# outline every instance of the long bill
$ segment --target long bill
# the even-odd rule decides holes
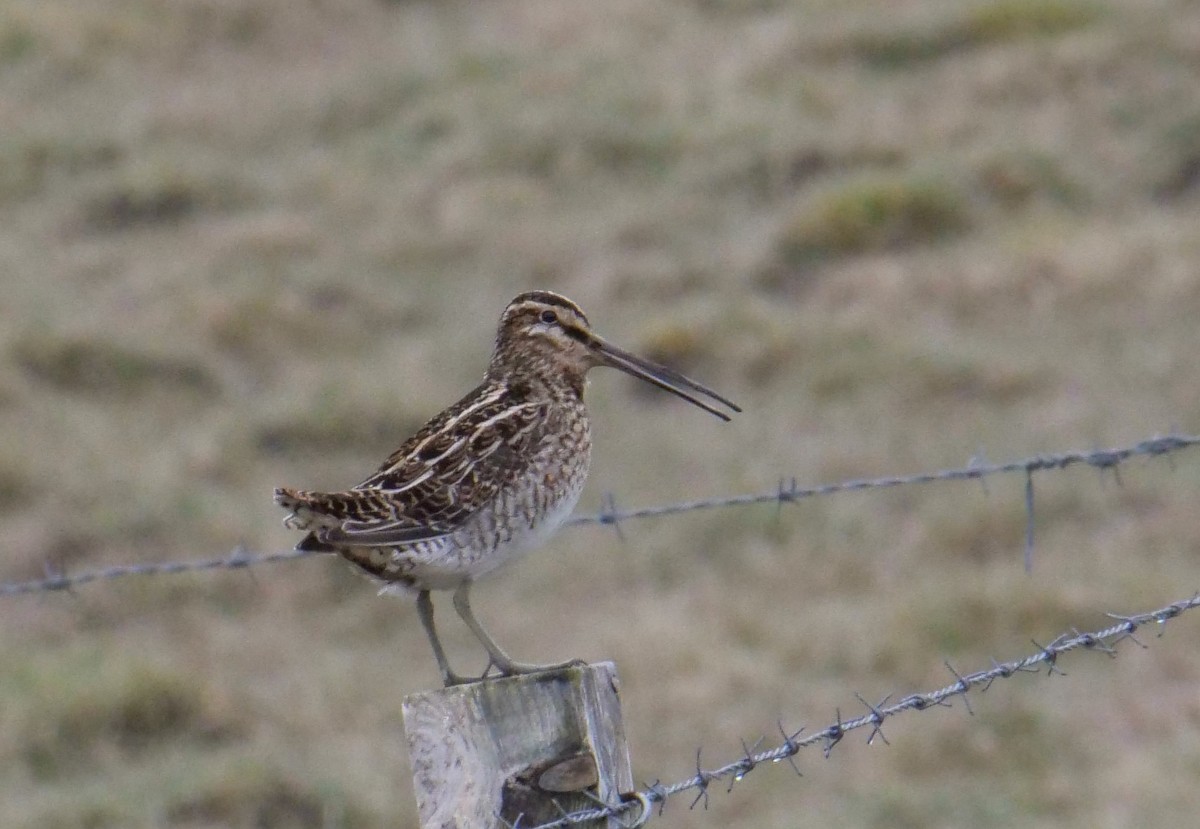
[[[708,388],[671,369],[623,350],[593,334],[590,338],[590,346],[604,364],[616,368],[674,394],[725,421],[731,421],[731,416],[703,398],[707,397],[735,412],[742,412],[739,406]]]

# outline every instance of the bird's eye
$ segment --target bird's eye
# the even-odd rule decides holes
[[[558,320],[556,313],[550,310],[544,310],[540,316],[541,322],[545,324],[555,324]]]

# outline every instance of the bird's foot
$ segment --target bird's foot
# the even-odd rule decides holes
[[[449,687],[460,685],[470,684],[487,680],[491,677],[493,669],[496,668],[496,664],[489,656],[489,660],[482,673],[478,676],[462,676],[448,669],[443,674],[444,687]],[[497,676],[500,677],[507,675],[497,670]]]
[[[562,670],[569,668],[584,666],[588,664],[585,660],[577,658],[558,663],[546,664],[538,664],[524,663],[508,660],[498,662],[493,658],[489,664],[489,670],[494,666],[499,672],[501,676],[514,676]]]
[[[484,675],[477,677],[460,675],[452,671],[448,671],[444,672],[442,677],[444,686],[446,688],[478,682],[486,678],[487,672],[485,669]]]

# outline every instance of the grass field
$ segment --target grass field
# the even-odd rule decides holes
[[[609,490],[624,507],[768,488],[794,474],[802,485],[1129,443],[1168,430],[1198,431],[1200,296],[1200,4],[1186,0],[868,0],[851,4],[819,0],[491,0],[193,0],[8,1],[0,5],[0,518],[3,582],[92,567],[286,549],[294,542],[270,496],[273,485],[334,488],[357,482],[421,422],[479,380],[502,305],[518,291],[543,286],[575,298],[606,337],[692,373],[745,407],[730,425],[610,372],[594,374],[590,395],[597,449],[583,510],[596,511]],[[1123,466],[1119,480],[1084,469],[1039,477],[1036,567],[1024,573],[1022,479],[809,499],[794,506],[708,511],[605,528],[575,528],[475,592],[478,613],[516,659],[616,661],[637,779],[673,781],[691,775],[698,744],[708,765],[726,762],[777,724],[821,726],[859,703],[946,685],[945,659],[964,672],[1023,654],[1066,629],[1104,626],[1103,612],[1150,610],[1198,589],[1200,455]],[[240,572],[133,578],[0,603],[0,825],[17,828],[417,827],[399,713],[401,696],[439,681],[411,603],[385,598],[336,562],[316,559]],[[703,812],[674,802],[654,824],[666,827],[1135,827],[1189,825],[1200,810],[1200,634],[1188,617],[1114,661],[1087,654],[1063,664],[1067,677],[1019,676],[962,705],[891,722],[886,746],[853,736],[827,760],[806,752],[799,780],[784,765],[758,771]],[[455,665],[482,667],[482,654],[442,598],[445,638]]]

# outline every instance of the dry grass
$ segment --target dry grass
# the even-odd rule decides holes
[[[769,486],[782,475],[815,482],[1124,442],[1175,427],[1196,432],[1196,320],[1200,312],[1200,84],[1200,10],[1191,2],[883,2],[500,0],[492,3],[107,0],[78,8],[15,0],[0,8],[0,269],[5,275],[0,318],[0,506],[7,581],[37,577],[47,561],[78,567],[289,546],[270,486],[351,484],[411,429],[477,380],[501,305],[517,291],[539,285],[571,294],[611,338],[670,360],[744,403],[746,414],[728,427],[612,376],[597,376],[592,393],[598,445],[588,508],[609,488],[624,506]],[[478,592],[479,611],[518,657],[616,659],[638,777],[685,777],[699,740],[713,763],[783,720],[819,724],[854,701],[945,683],[944,657],[965,670],[1028,651],[1028,640],[1101,623],[1100,610],[1145,609],[1195,589],[1197,460],[1130,465],[1118,485],[1082,470],[1040,479],[1036,575],[1022,573],[1019,481],[810,500],[791,508],[713,512],[626,526],[624,546],[608,530],[578,529]],[[437,681],[415,614],[330,562],[311,561],[254,572],[133,580],[0,604],[0,824],[13,827],[414,827],[399,720],[400,696]],[[1146,651],[1070,662],[1066,679],[1020,678],[975,701],[976,716],[936,711],[889,726],[890,747],[847,745],[827,762],[805,758],[805,779],[763,769],[703,815],[671,807],[661,826],[1164,826],[1190,822],[1200,807],[1200,655],[1186,619]],[[480,659],[468,634],[450,624],[446,639],[458,664]]]

